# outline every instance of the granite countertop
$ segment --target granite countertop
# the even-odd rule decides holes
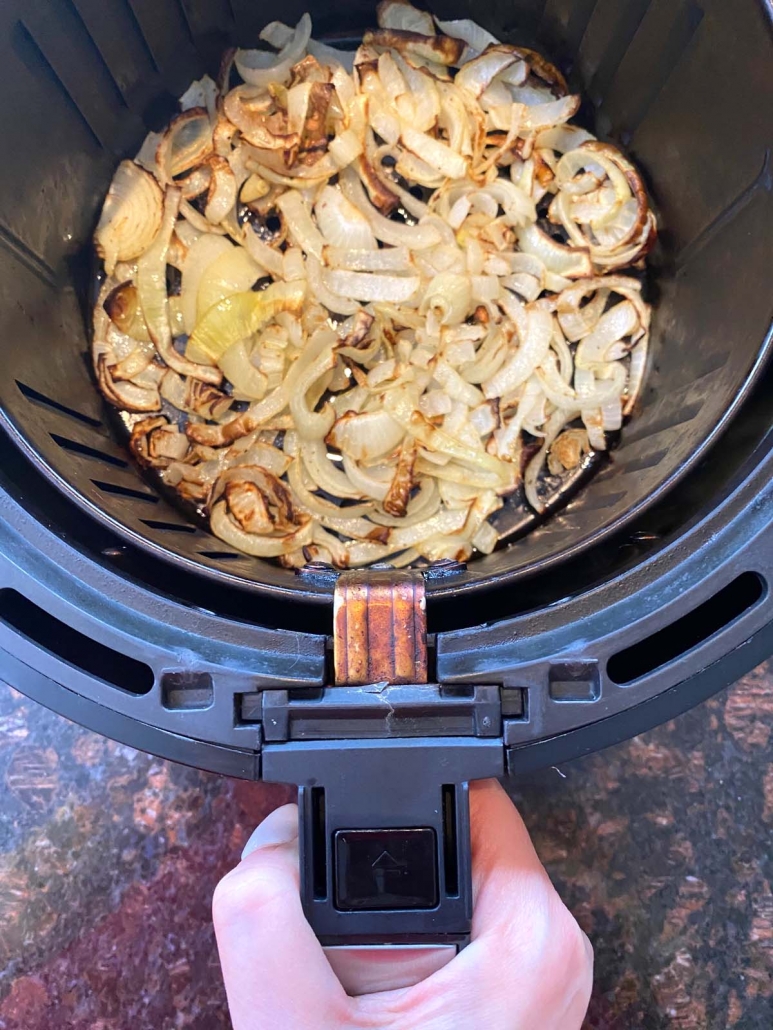
[[[287,789],[229,780],[161,761],[83,730],[0,685],[0,919],[0,1030],[216,1030],[229,1026],[208,907],[215,882],[236,860],[248,833],[270,809],[292,797]],[[510,786],[552,876],[596,947],[596,986],[586,1027],[601,1030],[769,1030],[773,1024],[773,739],[773,666],[766,663],[722,695],[672,723],[595,756],[532,775]]]

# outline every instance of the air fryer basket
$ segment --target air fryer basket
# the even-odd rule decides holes
[[[599,134],[621,142],[644,170],[663,228],[649,283],[655,305],[652,363],[639,409],[608,464],[568,506],[528,537],[428,587],[436,676],[443,682],[489,682],[523,692],[521,709],[511,704],[503,733],[514,768],[534,743],[559,740],[551,756],[594,745],[670,714],[766,652],[770,547],[766,544],[771,374],[764,362],[770,342],[773,205],[769,148],[773,135],[773,52],[767,8],[758,0],[531,0],[470,5],[457,1],[437,5],[445,17],[474,17],[501,37],[538,46],[559,62],[587,99],[583,115]],[[147,129],[161,127],[191,79],[214,66],[226,45],[254,41],[261,26],[275,16],[291,21],[310,7],[317,34],[352,38],[373,19],[373,3],[261,5],[251,0],[8,0],[0,6],[0,139],[0,330],[2,337],[0,468],[0,638],[4,675],[47,703],[133,743],[203,765],[256,776],[261,729],[245,698],[266,686],[311,686],[325,682],[325,636],[331,629],[331,586],[235,553],[183,516],[134,467],[89,371],[84,308],[90,282],[89,238],[117,160],[135,152]],[[648,661],[613,662],[639,645],[656,656]],[[552,696],[567,676],[580,684],[574,696]],[[673,640],[647,644],[670,626]],[[698,631],[678,621],[694,612]]]
[[[640,407],[611,458],[570,505],[513,545],[463,568],[430,569],[425,586],[417,572],[294,573],[236,553],[184,517],[129,460],[118,420],[96,391],[87,354],[90,235],[115,164],[169,118],[178,95],[232,43],[249,44],[272,17],[293,21],[309,6],[317,34],[353,39],[374,18],[371,0],[325,7],[308,0],[273,6],[249,0],[8,0],[0,6],[0,340],[0,677],[63,715],[132,746],[220,773],[299,784],[302,899],[312,927],[326,943],[409,941],[455,950],[469,939],[472,908],[467,781],[557,763],[643,730],[690,707],[773,653],[773,369],[770,364],[773,249],[773,53],[767,0],[526,0],[437,4],[445,17],[473,16],[500,37],[540,47],[561,64],[587,99],[583,115],[598,134],[620,142],[644,170],[662,225],[648,286],[655,304],[652,361]],[[364,859],[360,870],[383,895],[393,837],[419,830],[425,847],[419,879],[435,873],[434,888],[414,910],[337,907],[338,833],[378,832],[377,860]],[[349,674],[364,654],[366,672]]]
[[[473,15],[499,36],[521,42],[536,42],[562,61],[590,101],[586,115],[598,132],[624,143],[646,174],[663,226],[662,242],[653,262],[652,290],[655,307],[652,362],[640,408],[607,467],[564,510],[533,534],[473,564],[455,592],[521,579],[566,559],[631,519],[697,462],[744,400],[760,362],[770,316],[768,284],[773,218],[767,185],[772,93],[768,34],[759,0],[706,3],[622,0],[521,0],[512,4],[439,5],[445,16]],[[149,125],[157,126],[168,117],[173,98],[212,63],[229,42],[246,43],[274,15],[292,21],[309,5],[317,32],[353,36],[374,17],[370,3],[341,3],[334,11],[299,0],[290,7],[257,4],[252,0],[25,0],[2,9],[2,130],[0,294],[4,355],[0,394],[3,421],[33,460],[95,518],[146,549],[227,583],[236,577],[264,591],[290,595],[300,587],[293,573],[231,551],[202,528],[192,526],[133,466],[94,387],[86,356],[83,303],[87,290],[89,235],[117,160],[135,152]]]

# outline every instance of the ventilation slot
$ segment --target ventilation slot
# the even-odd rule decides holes
[[[44,395],[16,379],[16,384],[21,393],[29,400],[34,403],[40,404],[66,415],[91,427],[98,428],[102,425],[101,421],[70,408]]]
[[[327,896],[327,848],[325,790],[321,787],[311,787],[312,828],[311,835],[312,857],[312,883],[314,898],[318,900],[325,900]]]
[[[647,470],[660,464],[668,455],[667,450],[658,450],[658,451],[625,461],[622,465],[621,472],[628,474],[634,472]]]
[[[120,468],[129,468],[128,462],[123,459],[100,450],[56,434],[52,433],[50,435],[54,442],[63,449],[82,456],[87,457],[107,463]]]
[[[116,84],[78,15],[68,3],[47,0],[46,4],[25,4],[23,29],[51,71],[93,135],[103,147],[120,154],[142,128],[126,108]]]
[[[553,701],[562,702],[587,703],[597,701],[600,696],[600,679],[597,663],[593,662],[576,662],[556,663],[551,665],[548,676],[549,690],[549,695]]]
[[[154,503],[158,503],[159,497],[151,493],[133,489],[108,482],[93,479],[92,482],[97,488],[104,492],[118,496]]]
[[[701,401],[680,407],[673,415],[666,415],[648,425],[641,423],[636,424],[625,435],[625,444],[630,445],[657,435],[668,430],[675,429],[692,421],[701,411],[703,406]]]
[[[164,672],[161,679],[161,692],[163,706],[169,710],[203,710],[211,707],[214,702],[214,688],[212,676],[208,673],[198,673],[190,671]]]
[[[165,532],[179,532],[193,534],[197,533],[197,528],[191,525],[174,523],[159,520],[145,519],[140,519],[141,522],[150,528]]]
[[[14,589],[6,588],[0,590],[0,620],[43,649],[84,672],[135,695],[146,695],[153,688],[154,674],[149,666],[89,638],[46,612]]]
[[[629,648],[615,654],[608,660],[607,673],[612,681],[621,685],[630,684],[674,661],[713,637],[757,604],[766,590],[766,584],[757,573],[747,572],[738,577],[712,597],[686,615]]]
[[[445,892],[447,896],[455,897],[459,895],[458,848],[457,833],[456,804],[456,787],[452,783],[442,786],[443,842]]]
[[[611,494],[604,493],[594,496],[590,491],[578,498],[577,508],[579,512],[586,512],[614,508],[623,500],[628,496],[625,492],[619,492]]]
[[[245,555],[234,552],[214,551],[198,551],[199,555],[208,559],[215,561],[229,561],[241,559],[245,557]]]
[[[622,127],[621,137],[624,145],[628,146],[637,128],[642,122],[656,98],[685,54],[703,18],[703,10],[691,0],[670,0],[665,3],[653,3],[635,36],[608,91],[609,100],[605,102],[612,125],[618,131]]]

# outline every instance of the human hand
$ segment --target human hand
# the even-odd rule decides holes
[[[341,986],[303,914],[299,893],[297,806],[287,805],[271,814],[250,839],[242,862],[218,884],[213,901],[214,923],[234,1030],[539,1030],[579,1030],[587,1008],[592,984],[593,952],[589,941],[559,898],[535,852],[522,819],[499,784],[492,780],[470,785],[474,910],[471,944],[442,969],[411,987],[349,998]]]

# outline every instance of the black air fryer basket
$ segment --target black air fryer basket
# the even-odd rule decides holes
[[[437,4],[445,18],[473,17],[501,38],[539,47],[559,62],[586,99],[584,117],[600,136],[621,143],[645,173],[662,229],[648,287],[655,307],[652,360],[638,412],[608,462],[571,503],[530,535],[481,560],[401,575],[384,570],[337,578],[331,570],[310,568],[299,575],[233,552],[182,514],[134,466],[89,371],[84,313],[89,291],[89,238],[115,165],[168,118],[180,93],[232,44],[251,45],[263,24],[276,17],[291,23],[309,8],[317,35],[353,40],[375,17],[370,2],[258,4],[253,0],[7,0],[0,8],[0,139],[0,325],[3,353],[0,399],[0,667],[4,679],[40,702],[96,730],[159,755],[231,775],[300,785],[304,904],[323,941],[464,942],[470,919],[467,781],[556,763],[631,735],[684,710],[737,677],[773,651],[773,611],[767,585],[773,575],[770,328],[773,305],[773,41],[765,0],[522,0]],[[415,683],[334,685],[333,603],[358,590],[380,595],[416,646]],[[364,647],[384,648],[373,613],[359,626]],[[426,589],[428,634],[424,652],[421,594]]]

